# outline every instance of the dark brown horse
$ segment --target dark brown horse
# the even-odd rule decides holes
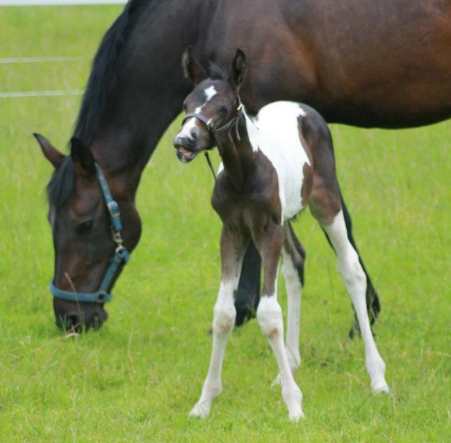
[[[191,0],[188,6],[185,0],[131,0],[106,34],[97,53],[76,125],[70,155],[65,157],[41,136],[37,138],[45,155],[56,168],[48,188],[55,255],[54,287],[70,293],[97,293],[117,246],[112,240],[109,214],[98,182],[95,161],[99,165],[119,206],[124,227],[122,232],[125,246],[131,251],[138,243],[141,224],[135,205],[135,196],[142,172],[164,131],[181,110],[182,101],[191,88],[179,70],[181,53],[190,44],[201,63],[211,59],[222,64],[230,63],[235,47],[243,48],[253,63],[242,89],[243,100],[254,115],[265,104],[278,99],[301,101],[314,106],[328,121],[364,126],[395,128],[423,125],[448,118],[451,114],[451,2],[447,0],[305,0],[244,0],[238,3],[234,0]],[[103,303],[76,302],[54,298],[56,321],[71,326],[99,326],[106,317]],[[246,254],[237,300],[238,322],[247,316],[256,299],[260,263],[252,245]],[[367,293],[370,318],[373,322],[379,310],[378,296],[369,284]],[[345,216],[350,233],[351,222],[345,209]]]

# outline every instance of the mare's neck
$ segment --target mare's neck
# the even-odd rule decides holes
[[[93,83],[102,84],[105,103],[98,113],[97,123],[87,131],[74,134],[82,140],[86,140],[95,158],[102,168],[110,181],[116,181],[119,192],[124,198],[134,200],[142,172],[164,132],[181,111],[183,100],[191,88],[190,83],[184,79],[180,63],[182,54],[186,47],[193,44],[196,38],[196,26],[188,26],[194,22],[193,17],[202,4],[202,0],[194,0],[190,8],[180,7],[180,0],[171,0],[164,2],[149,2],[147,9],[128,13],[138,15],[129,17],[130,30],[123,45],[117,47],[118,55],[111,65],[113,80],[103,82],[92,73],[88,88]],[[96,102],[95,95],[92,102],[88,101],[85,108],[90,109]],[[121,30],[120,25],[116,30],[119,37]],[[103,52],[108,48],[103,41]],[[123,20],[127,17],[124,9]],[[99,56],[102,52],[102,45],[99,50]]]
[[[253,172],[255,168],[254,154],[253,150],[257,147],[252,146],[250,135],[248,131],[248,124],[252,124],[243,110],[238,117],[236,124],[234,124],[227,130],[217,131],[215,135],[219,153],[221,157],[225,174],[235,191],[242,192],[248,178]]]

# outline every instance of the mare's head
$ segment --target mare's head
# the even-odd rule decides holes
[[[104,308],[104,300],[100,299],[95,302],[80,302],[77,295],[83,293],[95,293],[99,288],[117,248],[117,244],[113,240],[110,213],[106,206],[96,171],[96,164],[90,150],[77,139],[71,139],[71,155],[64,155],[54,148],[47,139],[40,135],[34,134],[45,157],[55,168],[47,188],[49,205],[48,220],[51,226],[54,246],[54,273],[52,282],[53,302],[56,324],[63,329],[79,331],[91,328],[99,328],[107,318],[107,313]],[[125,246],[130,250],[138,243],[140,232],[140,220],[133,203],[127,195],[124,184],[117,178],[108,180],[112,196],[118,202],[124,229],[122,234]],[[58,296],[67,292],[74,295],[74,300],[68,300]],[[120,266],[106,292],[110,291],[113,284],[122,267]]]
[[[199,152],[209,149],[216,145],[215,132],[228,128],[231,123],[235,121],[238,115],[240,106],[239,89],[246,72],[246,56],[240,49],[237,50],[232,63],[229,69],[224,69],[211,63],[206,70],[194,57],[189,48],[184,53],[182,59],[182,65],[185,75],[194,84],[194,89],[186,98],[183,105],[185,116],[181,129],[176,136],[174,142],[178,158],[185,163],[194,159]]]

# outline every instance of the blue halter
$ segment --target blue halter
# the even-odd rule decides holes
[[[58,299],[75,302],[104,303],[112,299],[111,289],[114,282],[124,265],[128,262],[130,253],[123,245],[123,241],[121,233],[123,229],[118,203],[114,200],[106,179],[99,165],[95,163],[97,179],[107,208],[110,216],[112,233],[112,238],[116,246],[115,252],[113,256],[110,260],[109,265],[101,282],[99,289],[95,292],[77,292],[61,290],[55,286],[54,281],[50,285],[50,290],[53,296]]]

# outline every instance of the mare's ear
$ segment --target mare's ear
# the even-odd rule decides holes
[[[247,62],[245,53],[241,49],[237,49],[232,64],[232,68],[231,79],[235,87],[238,88],[240,87],[245,77],[247,70]]]
[[[89,148],[84,145],[82,141],[75,137],[72,137],[70,141],[71,149],[71,156],[74,163],[76,167],[80,168],[84,173],[92,174],[96,171],[94,158]]]
[[[60,152],[42,135],[37,133],[33,133],[33,135],[37,141],[45,157],[54,167],[56,169],[61,165],[64,160],[65,155]]]
[[[206,78],[207,78],[207,73],[205,70],[197,60],[192,54],[192,50],[191,47],[187,47],[182,56],[182,66],[185,77],[186,78],[196,85]]]

